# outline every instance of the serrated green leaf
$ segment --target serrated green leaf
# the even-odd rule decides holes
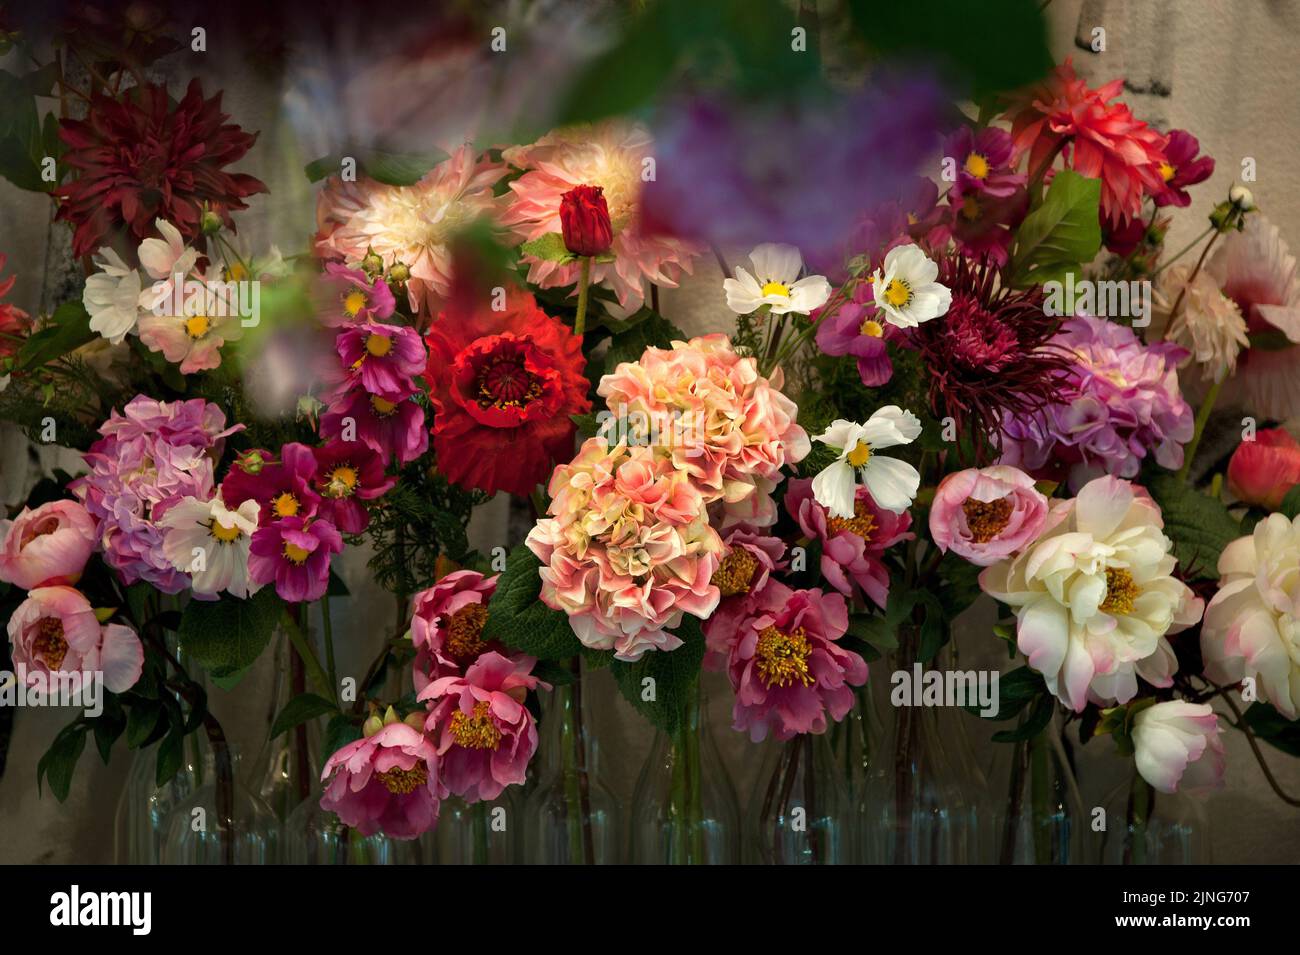
[[[210,672],[229,676],[251,665],[266,647],[283,612],[283,603],[272,587],[264,587],[250,598],[242,600],[224,594],[216,601],[191,600],[185,608],[178,633],[183,650]]]
[[[565,264],[576,260],[576,256],[566,248],[562,233],[547,233],[537,238],[523,243],[520,247],[521,253],[533,256],[541,260]]]
[[[312,693],[303,693],[288,701],[274,719],[270,732],[270,738],[274,739],[283,733],[303,723],[327,713],[337,712],[337,706],[331,701]]]
[[[1159,474],[1147,482],[1147,488],[1163,513],[1164,532],[1173,542],[1175,555],[1184,574],[1193,579],[1216,579],[1218,561],[1224,547],[1242,535],[1240,523],[1221,502],[1184,483],[1175,475]]]
[[[1095,257],[1102,243],[1098,214],[1101,180],[1084,177],[1070,170],[1060,170],[1054,177],[1042,204],[1025,218],[1016,232],[1014,256],[1009,268],[1013,285],[1021,287],[1059,279],[1064,271],[1077,268]]]
[[[638,661],[631,663],[614,660],[611,669],[621,694],[657,728],[672,735],[679,727],[691,694],[695,693],[705,651],[705,641],[700,622],[694,617],[684,616],[682,624],[673,632],[683,640],[682,646],[670,651],[648,650]],[[653,700],[643,699],[650,687],[653,691]]]
[[[569,659],[582,650],[565,613],[548,608],[540,599],[541,586],[540,563],[526,546],[520,544],[508,556],[506,569],[499,580],[495,592],[488,605],[488,615],[482,631],[483,640],[494,640],[543,660]]]

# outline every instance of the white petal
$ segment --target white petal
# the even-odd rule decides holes
[[[773,243],[765,243],[758,246],[751,252],[749,257],[755,269],[756,275],[763,284],[774,281],[788,286],[798,278],[803,265],[801,254],[797,248],[789,245]]]
[[[914,414],[895,405],[889,405],[878,409],[863,427],[862,437],[872,449],[879,449],[913,442],[920,435],[922,428],[920,421]]]
[[[833,517],[852,518],[855,512],[856,483],[853,468],[844,461],[837,461],[826,468],[814,477],[812,484],[814,499],[828,510]]]
[[[796,282],[790,289],[790,310],[804,314],[808,314],[825,303],[831,295],[831,285],[824,276],[810,276]]]
[[[822,434],[815,437],[817,441],[839,449],[847,451],[856,445],[863,430],[863,426],[845,419],[836,419]]]
[[[861,470],[863,482],[879,506],[895,513],[904,513],[915,499],[920,483],[920,475],[912,465],[897,459],[873,455]]]

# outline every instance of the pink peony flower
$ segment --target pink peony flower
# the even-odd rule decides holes
[[[412,600],[411,638],[417,652],[413,673],[416,691],[421,691],[431,682],[449,675],[458,675],[489,649],[496,649],[496,645],[482,640],[481,633],[487,618],[487,604],[495,590],[498,576],[486,577],[473,570],[462,570],[447,574],[432,587],[416,593]]]
[[[347,267],[339,262],[326,262],[323,273],[319,276],[312,290],[312,297],[317,317],[324,326],[331,327],[384,320],[391,316],[395,307],[394,297],[386,281],[381,276],[371,280],[364,271]]]
[[[345,534],[363,533],[369,524],[369,512],[362,502],[383,497],[394,485],[397,479],[385,475],[384,463],[371,448],[358,442],[345,442],[337,439],[312,449],[316,467],[312,486],[319,495],[318,514]]]
[[[1300,443],[1284,428],[1260,429],[1251,440],[1243,441],[1232,454],[1227,470],[1227,480],[1230,491],[1242,502],[1261,506],[1271,511],[1279,508],[1287,493],[1300,482]]]
[[[1210,705],[1175,700],[1154,704],[1139,711],[1134,719],[1132,735],[1137,769],[1141,776],[1158,791],[1164,793],[1184,792],[1201,796],[1223,787],[1226,755],[1217,716]]]
[[[823,576],[840,593],[850,598],[860,591],[882,608],[886,605],[889,588],[889,574],[881,559],[884,551],[900,541],[912,539],[910,512],[895,513],[877,506],[865,485],[858,485],[854,505],[854,516],[850,518],[835,518],[814,498],[811,479],[794,479],[789,483],[784,502],[786,510],[794,517],[804,535],[821,543],[820,567]]]
[[[728,670],[736,698],[733,710],[733,729],[749,732],[752,741],[762,741],[770,730],[783,741],[801,733],[824,733],[827,727],[827,714],[837,722],[854,707],[853,687],[866,683],[868,668],[861,656],[836,644],[848,627],[847,607],[843,596],[812,590],[793,591],[779,582],[769,582],[737,624],[730,646]]]
[[[931,537],[942,552],[951,550],[977,566],[987,566],[1018,553],[1035,540],[1047,520],[1049,506],[1046,497],[1035,489],[1033,479],[1014,467],[997,465],[980,469],[968,469],[946,476],[938,486],[929,517]]]
[[[426,360],[425,347],[418,333],[413,328],[372,322],[347,325],[338,335],[336,349],[345,367],[367,392],[396,402],[411,393],[413,378],[424,371]]]
[[[320,433],[323,438],[340,440],[346,443],[357,441],[374,450],[386,464],[395,457],[399,464],[406,464],[424,454],[428,449],[429,434],[426,428],[424,410],[409,397],[414,394],[414,388],[399,400],[391,400],[357,388],[330,403],[328,412],[320,417]]]
[[[0,579],[25,590],[56,584],[73,584],[78,580],[97,541],[95,522],[81,504],[70,500],[59,500],[42,505],[34,510],[26,508],[13,520],[0,520]]]
[[[329,566],[332,555],[343,550],[343,541],[337,529],[327,521],[318,519],[308,522],[300,517],[286,517],[258,529],[252,537],[248,564],[250,580],[260,586],[274,582],[279,597],[290,602],[316,601],[324,594],[328,584]]]
[[[412,840],[435,826],[438,818],[440,798],[446,794],[438,778],[438,756],[432,742],[418,730],[402,722],[392,722],[372,735],[349,743],[330,756],[320,778],[327,782],[320,807],[337,814],[341,821],[366,837],[382,830],[390,838]]]
[[[101,626],[87,598],[72,587],[55,586],[34,588],[13,613],[7,625],[14,663],[26,668],[29,682],[37,674],[102,672],[105,686],[114,693],[124,692],[134,685],[142,673],[144,654],[140,640],[131,628],[117,624]]]
[[[770,580],[772,572],[786,568],[787,564],[783,559],[785,544],[778,538],[761,535],[744,524],[732,530],[723,541],[728,551],[710,580],[719,589],[720,599],[718,607],[705,623],[703,629],[709,653],[705,664],[712,669],[720,669],[725,662],[738,620],[747,613]]]
[[[427,686],[417,697],[432,706],[425,728],[428,736],[436,742],[441,778],[449,792],[471,802],[495,799],[508,786],[525,782],[527,765],[538,745],[536,723],[523,703],[527,691],[540,685],[550,689],[529,673],[536,661],[524,655],[512,660],[493,651],[481,655],[461,676],[442,677]]]

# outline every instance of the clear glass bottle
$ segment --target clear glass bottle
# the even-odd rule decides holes
[[[587,711],[584,677],[575,665],[575,679],[568,685],[557,685],[543,700],[541,740],[534,762],[537,767],[537,785],[525,801],[524,861],[535,864],[608,864],[617,862],[621,843],[619,803],[601,775],[599,744]]]
[[[248,864],[261,865],[279,863],[280,825],[270,807],[238,779],[239,754],[231,747],[232,778],[230,787],[219,786],[214,755],[209,751],[204,758],[203,782],[193,793],[173,807],[164,821],[160,861],[164,864]]]
[[[317,788],[322,767],[320,755],[321,735],[319,720],[309,720],[273,738],[268,735],[275,717],[288,701],[307,690],[303,669],[286,636],[277,629],[273,661],[274,676],[268,709],[267,737],[250,773],[250,780],[256,792],[269,806],[282,823]]]
[[[998,842],[998,862],[1002,864],[1078,864],[1085,861],[1084,829],[1088,818],[1058,723],[1055,719],[1032,739],[1004,745],[1012,751],[1009,784]]]
[[[433,832],[434,858],[440,865],[461,865],[511,864],[522,860],[524,845],[523,832],[523,795],[521,786],[510,786],[494,801],[469,804],[459,798],[453,797],[442,802],[437,827]]]
[[[658,731],[639,778],[633,798],[631,833],[631,862],[643,864],[732,864],[740,862],[741,833],[739,807],[735,789],[713,738],[697,680],[678,729],[673,735]]]
[[[828,734],[801,734],[786,742],[769,741],[746,815],[748,830],[746,850],[748,861],[784,865],[849,864],[856,859],[856,816],[842,768],[836,761]]]
[[[300,803],[290,814],[283,827],[283,861],[290,864],[313,865],[378,865],[424,863],[434,861],[421,855],[418,844],[414,841],[395,840],[381,833],[365,836],[343,824],[334,813],[320,807],[323,784],[317,784],[308,798]]]
[[[191,795],[202,782],[203,762],[208,747],[201,729],[185,739],[184,762],[179,772],[161,787],[156,785],[157,745],[135,751],[125,788],[119,801],[115,823],[115,862],[119,864],[150,865],[159,863],[163,836],[163,824],[174,806]]]
[[[1105,799],[1105,829],[1099,832],[1090,828],[1089,835],[1098,842],[1099,861],[1104,864],[1152,865],[1208,864],[1212,862],[1209,820],[1203,800],[1182,793],[1166,794],[1156,792],[1134,769],[1129,779],[1114,789]]]

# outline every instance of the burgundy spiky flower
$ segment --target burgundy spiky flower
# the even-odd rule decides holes
[[[1063,319],[1045,314],[1043,291],[1038,287],[1023,291],[998,287],[996,271],[959,256],[950,256],[940,261],[940,281],[953,292],[949,312],[909,331],[902,344],[918,351],[928,372],[930,409],[937,419],[953,418],[958,434],[968,435],[978,464],[991,459],[998,450],[1002,414],[1033,416],[1058,398],[1062,380],[1071,363],[1069,353],[1049,343]]]
[[[246,208],[243,198],[268,189],[262,181],[250,175],[226,173],[222,168],[242,158],[257,138],[225,120],[229,117],[220,111],[221,93],[205,101],[199,80],[191,81],[184,96],[173,108],[164,85],[150,84],[131,90],[119,100],[99,93],[92,98],[86,120],[62,119],[59,136],[69,149],[64,159],[79,175],[53,192],[61,201],[56,218],[75,225],[73,251],[79,257],[95,251],[118,227],[127,226],[137,241],[152,234],[156,217],[170,221],[188,240],[198,236],[205,206],[213,210],[228,228],[234,228],[229,211]]]

